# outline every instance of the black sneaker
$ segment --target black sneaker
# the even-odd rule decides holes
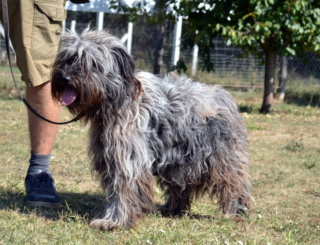
[[[55,189],[54,181],[50,173],[42,170],[29,171],[25,179],[26,197],[26,205],[34,207],[60,207],[61,200]]]

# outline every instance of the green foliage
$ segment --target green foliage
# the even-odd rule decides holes
[[[177,62],[176,66],[174,66],[172,70],[176,70],[179,74],[181,73],[185,73],[187,71],[187,67],[185,61],[183,59],[179,59]]]
[[[279,1],[271,0],[238,0],[234,1],[202,0],[193,0],[195,1],[182,0],[180,5],[176,4],[175,8],[181,14],[188,17],[188,25],[187,30],[193,34],[187,36],[199,45],[200,50],[206,50],[213,47],[211,40],[215,35],[220,35],[226,38],[228,44],[232,43],[248,51],[260,56],[259,49],[262,48],[265,53],[275,49],[279,55],[286,56],[295,56],[307,51],[313,51],[320,52],[320,1],[316,0],[283,0]],[[207,52],[204,52],[202,57],[207,63],[210,59],[206,58]]]
[[[302,53],[306,51],[320,51],[319,43],[320,39],[320,22],[319,18],[320,10],[320,6],[319,1],[299,1],[287,0],[283,1],[265,0],[266,1],[251,0],[249,4],[249,8],[246,10],[239,9],[238,13],[242,16],[235,25],[227,25],[223,26],[218,24],[216,26],[216,30],[221,32],[223,36],[227,37],[228,41],[244,48],[256,51],[258,47],[262,47],[265,52],[269,50],[277,50],[280,56],[294,56]]]
[[[174,4],[180,14],[188,17],[188,25],[187,30],[192,33],[189,39],[190,45],[194,42],[198,44],[201,56],[205,64],[203,67],[209,71],[213,69],[210,57],[210,48],[214,47],[212,40],[213,36],[220,35],[226,39],[228,45],[234,44],[240,47],[246,52],[250,52],[262,58],[261,47],[263,51],[265,59],[265,87],[262,106],[260,110],[261,113],[270,113],[272,107],[275,76],[276,59],[277,55],[284,56],[293,56],[301,54],[307,51],[311,51],[320,52],[320,1],[316,0],[281,0],[277,1],[273,0],[238,0],[232,1],[210,0],[193,0],[195,1],[182,0],[181,4]],[[197,40],[197,36],[206,37]]]

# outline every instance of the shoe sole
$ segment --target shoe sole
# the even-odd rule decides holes
[[[55,208],[59,208],[61,204],[62,203],[56,203],[40,202],[36,202],[28,201],[27,199],[26,204],[26,206],[35,207],[42,207]]]

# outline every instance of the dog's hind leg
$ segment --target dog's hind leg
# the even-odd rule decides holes
[[[107,230],[112,230],[118,227],[128,228],[132,226],[138,218],[142,217],[154,210],[153,197],[153,185],[152,176],[145,175],[135,181],[128,182],[128,180],[119,175],[115,180],[109,182],[107,188],[107,200],[103,212],[89,224],[96,229]]]
[[[217,117],[212,117],[208,119],[208,129],[210,141],[212,144],[212,151],[209,157],[206,158],[206,164],[209,168],[208,175],[208,184],[211,190],[208,190],[211,198],[217,196],[220,207],[225,214],[230,217],[234,216],[239,217],[239,214],[245,213],[250,207],[250,203],[252,199],[251,192],[251,181],[249,175],[249,162],[247,150],[247,141],[245,129],[241,119],[236,110],[232,114],[227,110],[221,110]],[[237,107],[230,109],[231,111]]]
[[[183,189],[179,186],[173,185],[174,186],[168,185],[166,187],[165,195],[167,199],[165,205],[161,206],[159,209],[162,215],[166,217],[170,217],[183,216],[186,212],[190,211],[191,205],[190,194],[191,196],[191,190],[188,186]]]
[[[227,166],[223,164],[219,164],[219,165],[211,169],[210,175],[212,180],[214,183],[210,195],[212,199],[216,194],[217,196],[220,207],[227,217],[235,218],[245,213],[248,213],[252,199],[250,192],[251,192],[251,183],[247,171],[245,170],[246,166],[242,164],[231,164]]]

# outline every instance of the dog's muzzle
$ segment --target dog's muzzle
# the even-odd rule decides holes
[[[60,99],[61,103],[65,106],[68,106],[72,104],[77,98],[77,93],[75,89],[71,86],[70,85],[71,81],[71,77],[64,74],[64,72],[63,72],[59,71],[61,72],[56,72],[53,77],[54,85],[55,83],[55,88],[59,90],[60,91],[62,91],[60,95],[61,95]]]

